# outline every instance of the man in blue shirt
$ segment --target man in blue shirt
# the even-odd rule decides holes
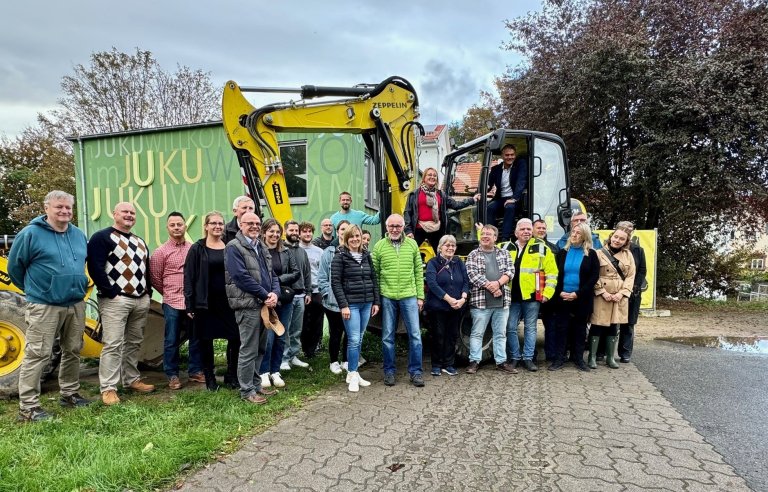
[[[369,225],[380,224],[380,214],[371,215],[359,210],[351,209],[352,197],[350,193],[344,190],[339,196],[339,203],[342,209],[334,214],[330,217],[335,231],[340,220],[345,220],[362,228],[362,224]]]
[[[59,333],[62,352],[59,369],[60,405],[67,407],[80,407],[91,403],[79,395],[79,367],[85,316],[85,295],[88,283],[85,271],[87,241],[83,232],[70,223],[73,213],[74,197],[68,193],[56,190],[49,192],[44,201],[45,214],[34,219],[15,238],[8,257],[8,272],[14,284],[26,293],[27,339],[19,375],[19,421],[26,422],[47,420],[52,417],[40,407],[40,378],[50,358],[55,338]]]

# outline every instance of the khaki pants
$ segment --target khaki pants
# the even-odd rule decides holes
[[[27,325],[25,350],[19,374],[19,387],[20,409],[28,410],[39,405],[40,383],[42,373],[50,359],[56,334],[59,334],[62,353],[59,369],[59,383],[61,396],[69,396],[79,391],[80,352],[83,342],[85,303],[81,302],[69,307],[64,307],[32,303],[28,303],[25,315]]]
[[[121,379],[123,386],[127,386],[139,379],[140,375],[137,365],[150,305],[150,296],[146,295],[141,298],[134,298],[123,296],[117,296],[113,299],[103,297],[99,299],[100,316],[103,330],[102,337],[103,346],[100,359],[99,369],[100,391],[117,390],[117,386]]]

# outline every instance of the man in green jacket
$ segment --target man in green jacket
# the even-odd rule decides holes
[[[404,220],[401,215],[393,214],[386,219],[387,235],[375,244],[372,254],[373,262],[380,286],[383,317],[382,336],[384,363],[384,383],[388,386],[395,385],[395,334],[399,314],[403,319],[409,338],[409,357],[408,370],[411,382],[414,386],[423,387],[424,383],[422,372],[422,344],[419,320],[419,313],[423,307],[424,293],[422,262],[417,243],[403,234]]]

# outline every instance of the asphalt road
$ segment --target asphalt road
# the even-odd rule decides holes
[[[768,355],[750,354],[707,348],[697,348],[666,342],[653,341],[636,345],[632,360],[638,368],[672,404],[748,483],[755,491],[768,491]]]

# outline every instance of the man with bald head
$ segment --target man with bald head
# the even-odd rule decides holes
[[[383,320],[382,325],[382,337],[384,361],[384,385],[391,386],[395,384],[395,333],[399,317],[402,316],[409,336],[409,352],[408,371],[411,383],[419,388],[425,385],[422,372],[422,344],[419,320],[419,313],[423,307],[424,295],[422,260],[417,242],[403,234],[404,218],[397,214],[392,214],[386,219],[387,235],[374,245],[372,253],[373,265],[378,278],[382,301]]]
[[[116,390],[121,378],[124,388],[147,394],[155,390],[153,385],[143,383],[137,365],[150,304],[151,290],[148,267],[149,261],[149,251],[143,239],[131,232],[136,220],[136,212],[134,206],[126,201],[116,204],[113,213],[113,225],[95,233],[88,243],[88,271],[98,290],[98,299],[102,331],[103,348],[101,353],[99,368],[100,391],[105,405],[114,405],[120,402]]]
[[[260,367],[266,348],[267,339],[262,325],[261,310],[264,305],[274,308],[277,304],[279,292],[279,281],[272,269],[272,259],[269,252],[259,239],[261,230],[261,220],[255,213],[245,212],[240,218],[239,225],[240,229],[234,239],[227,243],[225,250],[225,287],[229,305],[233,309],[239,329],[241,342],[237,370],[241,398],[248,403],[263,404],[267,402],[266,397],[272,395],[276,391],[261,387],[261,380],[256,371]]]

